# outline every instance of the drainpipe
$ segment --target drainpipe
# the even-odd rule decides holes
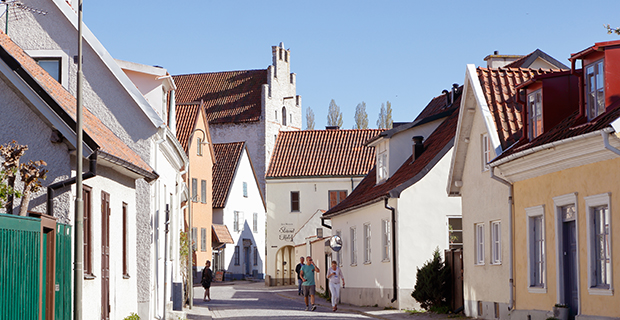
[[[509,237],[508,236],[509,244],[509,253],[508,257],[509,261],[508,263],[509,267],[509,310],[513,310],[514,306],[514,300],[513,289],[514,285],[513,270],[513,231],[512,227],[513,205],[513,185],[508,181],[497,176],[495,176],[494,171],[495,167],[490,167],[490,174],[491,178],[509,187],[509,195],[508,199],[509,209],[509,217],[508,221]]]
[[[321,217],[321,224],[324,228],[325,227],[329,229],[332,229],[332,226],[326,224],[325,222],[325,218]]]
[[[393,298],[391,299],[391,303],[395,302],[398,296],[397,279],[397,272],[396,249],[396,238],[395,209],[389,206],[388,203],[389,198],[384,198],[384,207],[391,211],[392,233],[391,237],[392,245],[392,256],[393,278]]]
[[[620,155],[620,150],[610,145],[609,140],[609,135],[611,130],[602,130],[601,133],[603,140],[605,148],[619,155]]]
[[[47,187],[47,199],[46,210],[48,215],[54,216],[53,211],[54,207],[53,205],[53,201],[55,190],[68,186],[75,184],[77,179],[76,176],[68,179],[54,183]],[[90,178],[96,176],[97,158],[97,151],[94,151],[89,158],[89,171],[82,174],[82,181]]]

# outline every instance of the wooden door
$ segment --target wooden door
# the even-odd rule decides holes
[[[101,269],[102,267],[101,274],[102,283],[101,290],[101,320],[110,320],[110,300],[109,296],[110,276],[109,267],[110,263],[109,236],[110,226],[109,228],[110,214],[110,196],[107,192],[102,192],[102,200],[101,204],[102,208],[102,245],[101,250],[102,256]]]

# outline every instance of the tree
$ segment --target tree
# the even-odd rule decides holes
[[[368,129],[368,116],[366,112],[366,106],[365,102],[362,102],[357,105],[355,115],[355,123],[353,129]]]
[[[376,123],[378,128],[381,129],[390,129],[393,127],[392,112],[391,104],[388,100],[387,103],[387,109],[385,105],[385,104],[382,103],[379,115],[379,117]]]
[[[6,195],[5,203],[4,203],[7,214],[13,214],[14,195],[20,197],[15,191],[15,181],[19,166],[19,160],[28,148],[27,146],[18,144],[14,139],[12,142],[5,145],[0,145],[0,154],[4,161],[2,164],[2,169],[3,173],[6,177],[7,190],[9,191]]]
[[[616,33],[618,35],[620,35],[620,27],[616,28],[612,28],[609,24],[603,26],[607,29],[607,33],[609,34]]]
[[[315,118],[313,110],[309,107],[306,110],[306,130],[314,130],[315,124],[314,118]]]
[[[437,247],[433,253],[433,258],[425,263],[421,269],[417,267],[416,282],[412,296],[414,299],[420,303],[421,307],[427,310],[438,310],[443,307],[446,307],[450,300],[451,289],[450,286],[450,267],[443,262],[439,249]]]
[[[24,184],[23,191],[23,195],[21,200],[20,207],[19,216],[27,216],[28,207],[30,199],[32,193],[39,191],[42,186],[40,181],[46,179],[46,173],[49,171],[42,167],[47,165],[45,161],[40,160],[38,161],[34,161],[30,160],[27,164],[20,164],[20,171],[21,179]]]
[[[330,126],[335,126],[342,127],[343,123],[342,112],[341,114],[340,109],[333,99],[332,99],[329,106],[327,118],[327,125]]]

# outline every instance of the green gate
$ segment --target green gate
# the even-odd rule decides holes
[[[72,277],[71,260],[71,244],[72,238],[70,225],[61,224],[57,224],[56,243],[56,277],[55,281],[56,285],[55,298],[55,320],[70,320],[72,312],[71,308],[72,304],[72,285],[71,281]]]
[[[23,320],[39,319],[39,271],[41,231],[41,224],[39,219],[12,215],[0,214],[0,319]]]

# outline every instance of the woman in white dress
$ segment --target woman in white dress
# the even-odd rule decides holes
[[[329,280],[329,287],[331,294],[331,300],[334,313],[337,309],[337,304],[339,300],[340,294],[340,283],[342,279],[342,286],[344,289],[345,285],[344,278],[341,270],[338,266],[338,263],[335,261],[331,261],[331,268],[329,268],[327,276]]]

